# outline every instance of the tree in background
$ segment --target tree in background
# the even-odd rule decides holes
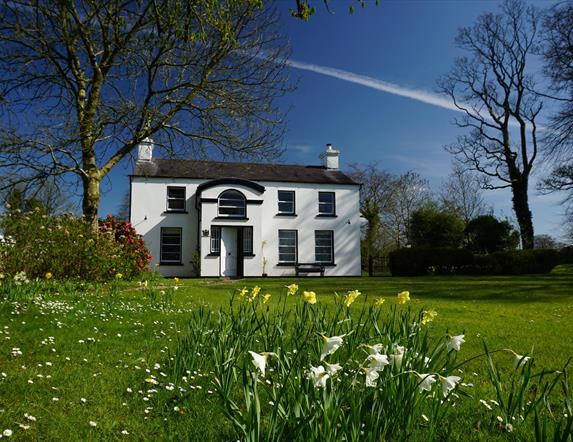
[[[0,159],[0,168],[5,189],[17,183],[26,186],[50,176],[81,186],[83,214],[95,233],[97,228],[101,181],[123,159],[129,156],[136,146],[148,137],[173,155],[202,155],[215,149],[227,154],[269,156],[276,154],[281,116],[273,104],[273,99],[287,89],[283,68],[285,47],[275,32],[275,19],[259,0],[228,0],[189,2],[179,0],[94,2],[82,0],[48,2],[27,0],[0,0]]]
[[[457,125],[468,130],[467,134],[460,136],[456,142],[446,148],[465,166],[483,175],[485,187],[490,189],[511,188],[513,207],[519,226],[523,249],[533,248],[534,230],[528,196],[530,175],[538,154],[537,118],[542,108],[540,97],[533,91],[535,85],[527,70],[531,57],[536,49],[538,18],[538,11],[518,0],[506,0],[501,7],[501,13],[481,15],[474,26],[461,28],[456,39],[458,46],[468,52],[470,56],[457,59],[451,72],[441,78],[439,82],[440,89],[452,99],[463,116],[456,121]]]
[[[391,174],[378,168],[377,164],[371,164],[364,166],[357,164],[351,164],[349,174],[356,182],[361,183],[360,194],[360,213],[367,223],[363,237],[362,246],[363,252],[362,256],[367,260],[371,274],[373,257],[379,256],[384,245],[383,240],[381,218],[382,214],[386,209],[392,197],[392,185],[395,179]]]
[[[416,210],[412,215],[410,223],[410,236],[412,246],[417,247],[442,248],[459,248],[464,237],[464,231],[465,223],[458,215],[452,212],[442,211],[433,206],[429,206],[424,208]]]
[[[21,186],[14,186],[8,189],[4,193],[4,205],[8,212],[14,214],[18,212],[23,213],[36,209],[40,209],[45,215],[53,215],[72,210],[73,205],[52,180],[47,180],[38,187],[31,189]]]
[[[486,205],[483,195],[483,190],[478,178],[474,173],[466,169],[460,164],[456,162],[453,167],[448,179],[443,185],[439,194],[439,202],[442,209],[455,214],[467,224],[470,220],[491,210]]]
[[[474,252],[486,254],[501,250],[512,250],[516,248],[519,242],[519,234],[507,220],[498,220],[494,215],[481,215],[470,221],[466,227],[465,232],[468,242],[467,247]]]

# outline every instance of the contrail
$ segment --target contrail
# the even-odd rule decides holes
[[[317,73],[364,86],[377,90],[383,91],[391,94],[405,97],[432,105],[455,111],[461,111],[451,101],[434,93],[424,90],[404,87],[396,84],[384,81],[371,77],[362,75],[339,69],[323,66],[292,60],[287,60],[286,64],[294,68]]]

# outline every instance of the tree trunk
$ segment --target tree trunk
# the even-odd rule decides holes
[[[97,235],[98,229],[98,211],[100,199],[100,179],[98,175],[94,174],[89,174],[83,177],[83,192],[82,209],[85,220],[90,226],[93,232]]]
[[[513,198],[512,196],[513,206],[519,226],[522,245],[522,249],[533,249],[533,242],[534,232],[531,211],[529,207],[528,196],[528,181],[523,178],[513,181],[512,188]]]

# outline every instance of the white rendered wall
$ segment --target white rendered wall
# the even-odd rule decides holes
[[[241,191],[250,202],[264,200],[262,204],[247,204],[247,219],[218,218],[216,202],[203,202],[200,216],[195,207],[195,194],[197,186],[204,180],[153,178],[133,177],[131,193],[131,221],[138,233],[142,235],[152,255],[152,267],[160,259],[160,227],[182,227],[182,266],[159,266],[159,272],[165,276],[192,276],[191,259],[197,245],[198,231],[201,250],[201,276],[220,276],[220,256],[210,256],[210,237],[202,234],[203,230],[210,230],[212,225],[227,226],[253,226],[253,257],[244,257],[244,276],[260,276],[263,272],[263,258],[266,259],[265,271],[270,276],[291,276],[295,274],[294,266],[278,266],[278,229],[298,230],[298,262],[315,262],[315,230],[334,230],[334,266],[326,266],[325,276],[357,276],[361,274],[359,191],[359,185],[340,185],[293,183],[257,182],[267,189],[261,194],[248,187],[239,185],[218,185],[202,191],[201,198],[215,200],[223,190],[234,189]],[[182,186],[186,188],[187,213],[165,213],[167,186]],[[336,217],[318,217],[318,191],[335,191]],[[295,190],[296,217],[278,215],[278,190]]]

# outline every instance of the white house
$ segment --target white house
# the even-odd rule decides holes
[[[306,272],[323,270],[326,276],[355,276],[361,273],[360,240],[359,185],[339,170],[339,152],[329,145],[321,155],[323,166],[242,163],[156,159],[152,157],[153,144],[150,140],[139,146],[138,157],[134,171],[130,178],[130,221],[142,236],[152,255],[152,265],[159,263],[159,271],[165,276],[246,277],[266,274],[270,276],[294,276],[297,270]]]

